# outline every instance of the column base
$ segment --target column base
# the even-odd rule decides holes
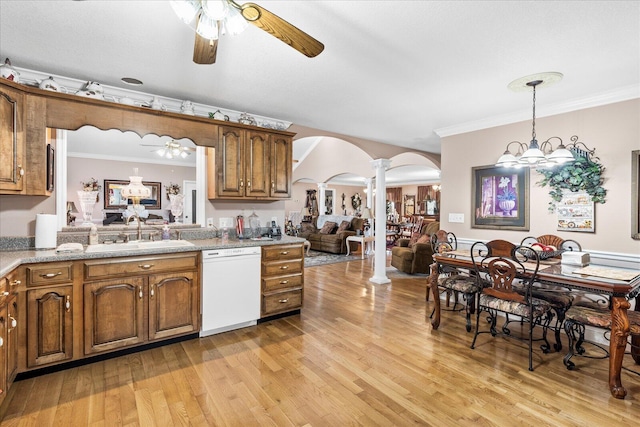
[[[374,283],[377,284],[384,284],[391,283],[391,280],[385,276],[374,276],[370,278],[369,281]]]

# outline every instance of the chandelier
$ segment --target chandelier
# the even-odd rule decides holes
[[[513,81],[508,86],[512,91],[532,90],[533,96],[533,106],[532,135],[531,140],[528,146],[522,142],[514,141],[508,143],[505,151],[496,164],[497,167],[520,167],[524,166],[533,167],[550,167],[565,163],[573,162],[575,159],[574,153],[564,145],[562,139],[556,136],[550,137],[539,145],[536,136],[536,111],[535,107],[536,99],[536,88],[552,84],[561,80],[563,75],[557,72],[547,72],[524,77]],[[584,144],[578,142],[578,136],[572,136],[569,146],[575,148],[577,144]],[[558,146],[554,149],[552,144],[552,140],[558,140]],[[514,155],[510,147],[514,145],[518,148]]]
[[[165,142],[165,146],[153,151],[162,157],[169,159],[177,158],[179,157],[184,159],[190,155],[193,148],[183,146],[178,142],[174,140]]]
[[[221,34],[237,35],[244,31],[248,25],[247,21],[242,16],[239,11],[240,7],[235,2],[227,0],[171,0],[170,3],[174,11],[182,21],[189,25],[196,20],[195,31],[202,37],[208,40],[217,40]]]

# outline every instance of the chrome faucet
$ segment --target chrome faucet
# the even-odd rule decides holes
[[[142,240],[141,220],[137,212],[135,210],[132,215],[128,216],[126,220],[126,225],[128,226],[131,219],[134,217],[137,219],[137,239],[138,241]]]

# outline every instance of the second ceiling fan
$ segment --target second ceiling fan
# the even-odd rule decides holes
[[[196,30],[193,57],[193,61],[198,64],[215,64],[218,38],[222,34],[238,34],[244,30],[248,22],[252,24],[274,36],[308,57],[315,57],[323,51],[325,45],[283,19],[254,3],[245,3],[241,5],[232,0],[172,0],[171,5],[175,12],[185,23],[189,24],[196,18]]]

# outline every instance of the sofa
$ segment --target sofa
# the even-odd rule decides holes
[[[411,274],[421,273],[422,274],[430,274],[430,266],[433,262],[433,251],[430,241],[431,235],[437,232],[440,226],[439,222],[435,221],[431,222],[424,222],[419,233],[415,233],[408,239],[399,239],[391,250],[392,254],[391,265],[400,271]]]
[[[303,222],[301,225],[301,230],[298,236],[304,238],[310,242],[310,249],[318,251],[327,252],[337,254],[346,254],[347,250],[346,241],[346,237],[356,235],[359,229],[362,234],[364,227],[364,219],[358,217],[335,215],[320,215],[313,218],[311,222]],[[357,249],[353,246],[351,249]]]

